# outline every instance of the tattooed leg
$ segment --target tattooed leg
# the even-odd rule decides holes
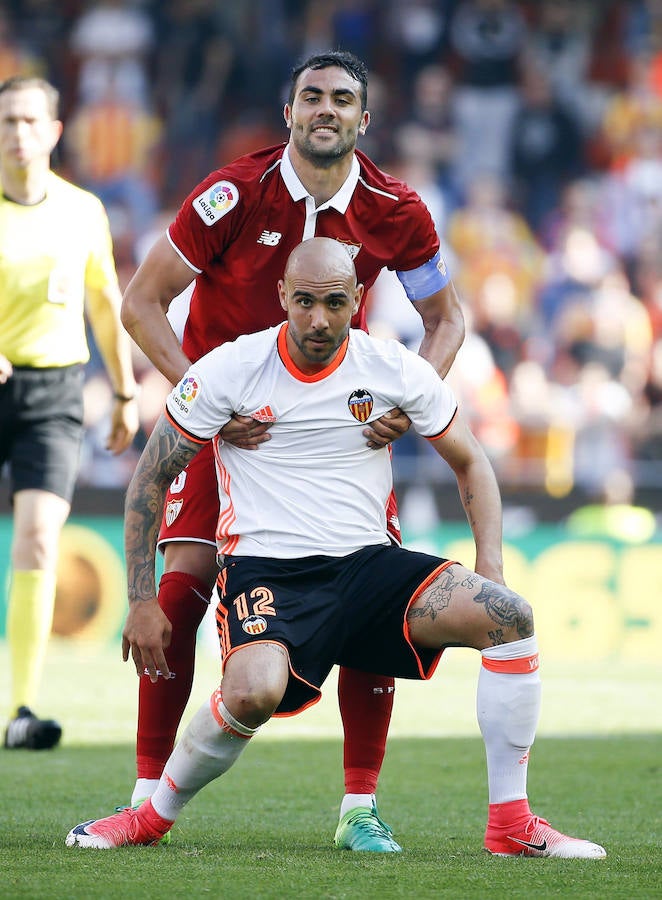
[[[407,620],[412,640],[418,645],[434,648],[455,645],[484,649],[528,637],[533,634],[533,618],[530,605],[520,596],[505,586],[488,580],[459,565],[455,564],[442,572],[416,599],[407,612]]]
[[[487,580],[483,580],[480,590],[474,598],[474,602],[483,606],[489,618],[499,626],[498,633],[503,638],[504,630],[515,630],[517,637],[511,639],[522,639],[533,635],[533,618],[530,606],[522,597],[504,586]],[[503,643],[504,639],[496,639],[494,644]]]

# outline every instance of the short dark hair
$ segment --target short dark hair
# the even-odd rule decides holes
[[[363,112],[367,108],[367,101],[368,70],[366,64],[351,52],[340,50],[335,50],[313,55],[292,69],[291,76],[291,85],[288,103],[291,107],[294,100],[297,82],[302,72],[308,69],[318,70],[330,67],[338,67],[344,69],[346,73],[360,84],[361,108]]]
[[[46,97],[49,112],[54,120],[58,119],[59,101],[60,97],[59,92],[51,83],[42,78],[34,76],[12,76],[0,83],[0,94],[14,91],[18,91],[30,89],[37,89],[42,90]]]

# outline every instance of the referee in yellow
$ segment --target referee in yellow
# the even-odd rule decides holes
[[[59,742],[62,727],[54,720],[38,718],[33,712],[52,623],[59,537],[69,512],[78,469],[83,426],[83,365],[90,359],[84,324],[86,314],[115,392],[107,449],[117,454],[129,447],[139,425],[130,341],[119,320],[120,295],[107,216],[97,197],[63,180],[50,169],[50,157],[63,131],[58,116],[58,91],[39,77],[13,77],[0,84],[0,381],[0,467],[8,464],[13,511],[13,528],[7,622],[11,675],[11,706],[3,744],[8,748],[48,749]]]

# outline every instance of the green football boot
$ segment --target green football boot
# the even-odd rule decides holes
[[[339,849],[379,853],[386,853],[401,852],[402,848],[393,838],[391,828],[379,818],[375,803],[371,809],[364,807],[357,807],[350,810],[341,818],[334,837],[334,843]]]

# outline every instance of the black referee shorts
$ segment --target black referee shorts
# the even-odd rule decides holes
[[[9,468],[11,495],[24,489],[39,489],[53,493],[71,502],[78,471],[83,428],[83,389],[84,373],[82,364],[64,367],[42,368],[15,367],[13,374],[5,384],[0,385],[0,467],[7,463]]]
[[[335,663],[372,673],[414,679],[428,679],[434,671],[442,651],[416,647],[410,641],[406,618],[407,609],[414,595],[432,574],[449,564],[447,560],[393,545],[366,547],[342,558],[322,556],[281,560],[256,557],[228,557],[218,579],[220,602],[217,609],[217,623],[224,662],[239,647],[256,642],[279,642],[289,651],[290,676],[286,693],[275,715],[290,715],[301,711],[319,699],[321,686]]]

